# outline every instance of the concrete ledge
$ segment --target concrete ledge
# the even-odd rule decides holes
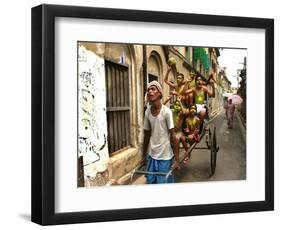
[[[246,128],[242,121],[241,117],[240,116],[239,111],[238,113],[236,109],[235,114],[236,116],[238,121],[240,130],[244,141],[246,144]]]
[[[109,178],[115,180],[113,181],[117,181],[121,178],[126,175],[130,172],[137,166],[141,159],[141,157],[139,153],[137,148],[129,148],[111,157],[110,156],[108,168],[109,172]]]

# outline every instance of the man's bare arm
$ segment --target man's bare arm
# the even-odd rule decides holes
[[[185,94],[195,93],[193,92],[195,92],[195,88],[192,88],[187,90],[186,89]]]
[[[179,169],[180,167],[179,155],[179,151],[175,151],[175,150],[173,151],[175,156],[175,161],[172,166],[172,169]],[[176,142],[176,137],[174,128],[173,128],[169,130],[170,132],[171,142],[173,146],[174,150],[175,148],[177,143]]]
[[[168,67],[168,69],[164,78],[164,82],[170,86],[174,88],[176,88],[176,85],[174,84],[170,81],[168,79],[169,74],[171,70],[171,67]]]
[[[215,97],[215,91],[214,82],[210,82],[210,84],[212,88],[211,92],[206,86],[206,91],[210,97]]]
[[[150,139],[151,133],[151,131],[149,130],[144,130],[144,138],[143,147],[142,156],[143,160],[142,158],[143,164],[146,158],[147,151]]]

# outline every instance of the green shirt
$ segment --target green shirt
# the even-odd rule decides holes
[[[195,93],[195,104],[204,104],[205,102],[205,94],[203,90],[196,90]]]

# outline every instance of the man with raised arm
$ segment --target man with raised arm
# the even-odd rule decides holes
[[[164,102],[165,105],[171,99],[173,95],[177,96],[177,100],[178,99],[182,101],[185,101],[185,92],[188,88],[187,87],[187,82],[188,81],[184,80],[184,75],[181,73],[177,73],[176,79],[176,83],[174,83],[168,79],[169,74],[172,68],[170,67],[172,66],[168,66],[168,69],[164,78],[164,82],[170,86],[173,90]]]

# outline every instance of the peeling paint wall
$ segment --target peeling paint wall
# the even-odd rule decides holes
[[[94,53],[86,49],[83,45],[79,44],[78,51],[78,131],[79,129],[78,138],[78,157],[83,156],[84,166],[84,171],[86,182],[88,178],[92,180],[99,174],[107,170],[109,158],[107,140],[107,131],[106,108],[105,79],[105,74],[104,59],[98,56]]]

